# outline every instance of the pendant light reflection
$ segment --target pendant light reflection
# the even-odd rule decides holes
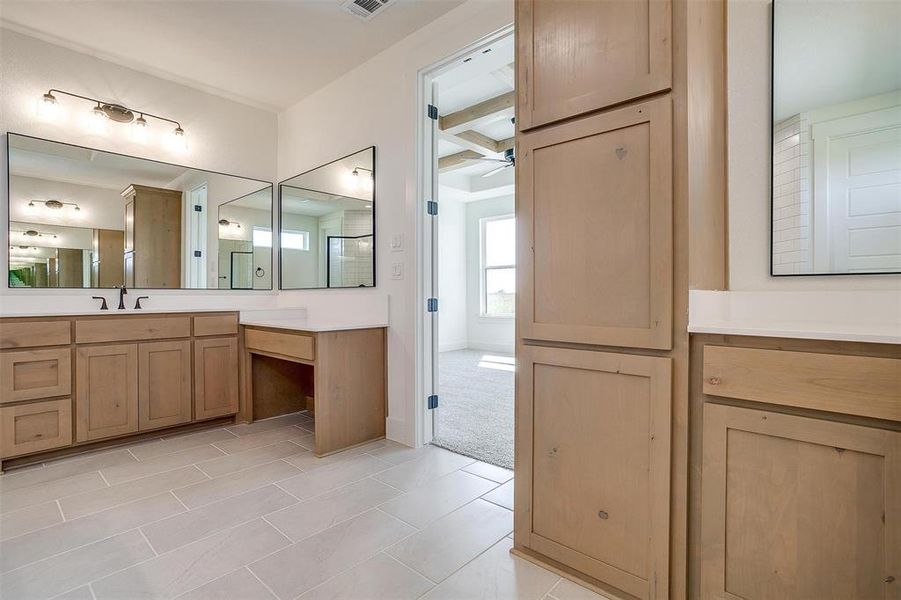
[[[349,189],[367,192],[372,192],[374,186],[373,177],[373,171],[366,168],[357,166],[346,174],[345,178],[345,184]]]

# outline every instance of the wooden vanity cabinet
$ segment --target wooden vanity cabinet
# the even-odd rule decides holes
[[[701,597],[758,599],[775,598],[899,598],[901,575],[901,432],[739,407],[709,403],[704,406],[701,535]]]
[[[117,436],[138,431],[138,344],[112,344],[107,345],[79,347],[76,352],[76,440],[82,442]]]
[[[192,420],[192,373],[191,340],[144,343],[138,344],[138,383],[139,429],[143,431],[187,423]]]
[[[195,419],[200,420],[236,413],[239,407],[238,378],[239,361],[238,356],[238,343],[235,337],[198,339],[194,340],[194,405]]]

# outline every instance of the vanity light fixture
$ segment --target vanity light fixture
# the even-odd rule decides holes
[[[355,166],[353,170],[350,173],[351,177],[350,180],[356,187],[367,191],[371,191],[373,187],[373,170],[363,167]],[[367,173],[367,177],[361,177],[361,171],[365,171]]]
[[[92,109],[92,123],[103,129],[108,121],[127,124],[131,122],[134,137],[140,142],[147,138],[148,123],[145,116],[174,125],[171,136],[175,140],[170,144],[177,149],[185,149],[185,132],[178,121],[149,113],[135,110],[116,103],[112,103],[58,89],[50,89],[47,93],[43,94],[40,105],[40,111],[42,115],[49,119],[55,118],[59,112],[59,103],[55,94],[61,94],[90,102],[94,105]]]
[[[47,208],[53,210],[60,210],[64,208],[64,206],[72,206],[76,212],[81,210],[78,204],[73,202],[65,202],[53,199],[43,202],[43,205]],[[33,209],[37,207],[37,205],[33,199],[27,205],[29,209]]]
[[[230,227],[241,228],[241,224],[237,222],[233,222],[223,218],[218,221],[218,224],[223,227]]]
[[[59,237],[55,234],[46,232],[42,232],[37,230],[30,229],[28,230],[12,230],[11,233],[15,233],[27,238],[40,237],[49,236],[56,240]]]

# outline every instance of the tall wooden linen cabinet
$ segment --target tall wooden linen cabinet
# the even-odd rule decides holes
[[[692,184],[688,156],[690,127],[689,56],[699,42],[689,40],[689,28],[711,27],[715,38],[722,26],[722,6],[702,1],[706,14],[683,0],[516,0],[517,133],[516,138],[517,292],[516,467],[514,552],[566,572],[617,597],[664,598],[685,596],[685,543],[688,369],[687,299],[689,282],[688,195]],[[699,142],[699,149],[711,153],[714,136]],[[714,70],[721,65],[707,65],[697,73]],[[708,86],[717,82],[698,76]]]

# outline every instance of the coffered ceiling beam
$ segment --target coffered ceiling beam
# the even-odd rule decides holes
[[[439,173],[449,172],[467,166],[474,159],[484,158],[481,153],[471,150],[464,150],[464,151],[450,155],[438,158],[438,167]]]
[[[439,118],[439,129],[445,133],[456,134],[469,130],[476,126],[497,121],[506,118],[510,118],[514,115],[515,97],[515,92],[511,91]]]

